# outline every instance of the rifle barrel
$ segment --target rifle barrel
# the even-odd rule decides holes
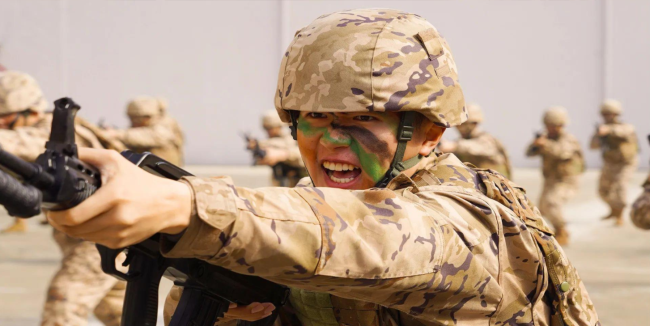
[[[0,165],[10,172],[16,174],[26,181],[39,187],[43,186],[47,187],[54,184],[54,177],[51,175],[46,173],[42,173],[42,168],[32,163],[25,161],[10,153],[5,151],[0,148]]]

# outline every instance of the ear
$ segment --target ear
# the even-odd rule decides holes
[[[421,146],[418,153],[423,156],[427,156],[432,153],[435,148],[441,140],[442,136],[446,130],[446,128],[440,127],[434,124],[430,121],[426,121],[422,123],[422,131]]]

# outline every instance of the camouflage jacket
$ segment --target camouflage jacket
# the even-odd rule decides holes
[[[608,135],[601,137],[597,133],[592,136],[590,147],[593,149],[600,149],[602,152],[603,159],[606,163],[617,164],[622,164],[626,165],[631,164],[636,164],[638,159],[638,154],[639,148],[638,141],[635,129],[633,125],[622,123],[604,124],[612,130]]]
[[[545,178],[560,180],[564,178],[578,175],[584,172],[585,168],[585,163],[583,154],[579,141],[572,135],[564,132],[556,139],[547,138],[546,144],[542,148],[537,147],[533,144],[529,145],[526,155],[530,157],[537,156],[542,156],[542,166],[543,174]]]
[[[500,141],[485,131],[475,130],[469,138],[461,138],[457,140],[457,146],[454,154],[463,162],[468,162],[480,168],[492,169],[502,174],[508,178],[511,178],[511,167],[509,157],[507,151]]]
[[[302,291],[331,294],[331,301],[347,300],[358,304],[346,304],[347,310],[376,305],[380,308],[365,319],[375,325],[401,325],[401,315],[420,325],[520,325],[563,325],[561,320],[570,325],[599,325],[598,318],[582,282],[548,229],[537,209],[531,206],[522,190],[498,174],[484,170],[472,170],[461,163],[455,156],[448,154],[440,157],[431,168],[420,170],[412,179],[402,174],[393,180],[387,188],[358,191],[312,187],[251,189],[236,187],[228,177],[208,178],[189,177],[184,180],[193,190],[194,212],[189,226],[178,242],[162,241],[161,250],[167,257],[190,257],[202,259],[240,273],[255,275]],[[344,316],[336,316],[339,323],[346,324]],[[302,325],[310,324],[309,320],[302,318]]]
[[[634,203],[632,207],[631,216],[632,222],[638,227],[646,230],[650,230],[650,174],[642,187],[644,187],[644,191]]]
[[[183,153],[184,137],[181,129],[177,122],[169,116],[165,115],[153,123],[149,126],[130,128],[117,131],[116,138],[130,149],[137,152],[143,152],[148,151],[176,165],[183,166]]]
[[[20,127],[13,130],[0,130],[0,144],[4,150],[17,156],[24,160],[32,162],[36,160],[37,156],[44,152],[46,142],[49,138],[52,120],[52,115],[47,113],[35,124],[28,127]],[[83,147],[102,148],[101,144],[91,131],[76,124],[75,128],[76,132],[76,141],[78,145]]]

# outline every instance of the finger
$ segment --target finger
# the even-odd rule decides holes
[[[115,197],[112,193],[112,187],[109,185],[99,188],[95,193],[75,207],[61,211],[51,211],[47,212],[48,220],[56,225],[65,226],[77,226],[84,223],[98,215],[99,215],[107,211],[114,206]]]
[[[113,209],[102,213],[81,224],[77,225],[73,227],[65,226],[61,226],[67,230],[64,232],[71,236],[81,238],[89,238],[90,236],[99,232],[107,232],[110,227],[116,226],[116,220],[115,215]]]
[[[96,149],[83,147],[79,147],[78,150],[79,159],[82,161],[97,167],[105,166],[108,163],[113,163],[117,161],[118,157],[122,156],[114,151],[103,149]]]
[[[250,310],[250,312],[254,314],[265,310],[266,307],[262,304],[258,303],[254,303],[249,306]]]

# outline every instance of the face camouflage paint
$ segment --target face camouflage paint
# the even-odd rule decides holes
[[[379,139],[375,133],[368,129],[357,125],[342,125],[335,120],[327,127],[314,127],[305,117],[298,120],[298,129],[306,137],[316,137],[320,135],[321,139],[331,144],[341,146],[348,146],[357,157],[361,168],[374,182],[380,181],[387,171],[393,155],[390,150],[387,142]],[[399,122],[398,118],[396,119],[391,119],[387,121],[391,134],[395,137],[397,130],[397,126]],[[333,130],[338,130],[337,136],[331,135]]]

